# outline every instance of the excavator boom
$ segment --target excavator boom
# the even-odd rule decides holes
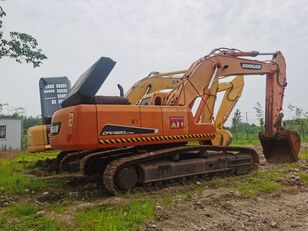
[[[173,89],[179,82],[182,76],[185,72],[185,70],[181,71],[169,72],[164,73],[154,72],[152,72],[146,77],[142,79],[136,83],[129,89],[125,95],[129,100],[131,104],[137,104],[140,99],[144,96],[153,92],[156,91],[164,89]]]
[[[220,83],[217,79],[212,83],[209,96],[206,102],[206,104],[201,115],[201,123],[215,122],[217,133],[215,137],[216,138],[212,140],[212,144],[216,145],[220,145],[227,146],[232,142],[232,135],[230,131],[224,129],[224,126],[236,104],[241,96],[244,86],[244,76],[238,75],[228,82],[224,82]],[[217,112],[214,118],[214,109],[217,103],[217,94],[224,92],[223,97],[217,111]]]
[[[275,162],[296,161],[300,146],[300,138],[297,133],[287,130],[282,127],[282,108],[284,92],[286,85],[286,65],[285,60],[281,52],[269,53],[260,53],[255,51],[249,52],[243,52],[233,49],[226,49],[222,50],[216,49],[207,56],[196,61],[191,66],[186,72],[182,81],[166,98],[165,105],[186,106],[192,108],[197,97],[201,97],[201,102],[194,117],[195,122],[199,122],[202,111],[209,97],[211,85],[218,78],[223,76],[225,77],[235,75],[266,75],[265,118],[265,131],[258,136],[263,148],[264,154],[268,161]],[[271,55],[274,57],[269,61],[262,61],[243,58],[241,57],[256,57],[261,55]]]

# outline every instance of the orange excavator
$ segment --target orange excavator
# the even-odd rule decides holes
[[[233,81],[221,82],[215,81],[210,90],[211,94],[203,111],[201,122],[214,122],[216,126],[216,134],[215,139],[211,140],[212,144],[228,146],[232,141],[232,135],[229,130],[224,129],[224,125],[241,95],[244,85],[244,76],[237,76],[231,80]],[[125,97],[128,99],[130,104],[143,105],[157,105],[161,104],[163,98],[165,98],[170,90],[176,87],[186,70],[182,70],[180,71],[167,72],[163,73],[157,72],[152,72],[146,77],[137,82],[125,93]],[[78,157],[74,154],[64,152],[64,155],[60,155],[61,159],[58,164],[59,170],[63,172],[78,172],[81,159],[84,158],[87,153],[80,153]],[[216,100],[218,92],[224,92],[223,100],[219,106],[216,115],[214,113],[214,109],[216,105]],[[120,95],[124,96],[124,90],[122,86],[118,84],[120,91]]]
[[[254,149],[243,147],[237,147],[215,146],[210,144],[217,134],[215,123],[200,123],[202,112],[210,95],[211,86],[217,79],[237,75],[266,75],[266,90],[265,131],[259,134],[259,138],[262,145],[265,158],[270,162],[294,162],[298,160],[298,154],[300,146],[300,137],[296,132],[288,130],[282,127],[282,107],[284,91],[286,86],[286,67],[285,60],[281,52],[270,53],[250,52],[243,52],[236,49],[219,48],[214,50],[208,55],[194,62],[184,75],[180,82],[164,99],[160,105],[129,105],[123,97],[106,98],[94,96],[111,71],[115,63],[112,59],[103,57],[82,75],[62,103],[62,108],[53,115],[51,127],[51,144],[54,149],[64,150],[59,157],[69,154],[77,157],[81,154],[86,154],[80,163],[80,170],[87,175],[98,173],[102,174],[104,186],[110,193],[114,194],[121,190],[131,190],[136,184],[145,186],[155,183],[192,177],[216,174],[220,175],[233,174],[245,174],[258,167],[259,161],[258,155]],[[271,55],[272,59],[268,61],[251,59],[263,55]],[[185,145],[190,141],[201,141],[204,145]],[[196,112],[193,116],[192,109],[196,101],[198,103]]]

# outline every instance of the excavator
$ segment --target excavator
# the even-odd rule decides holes
[[[300,146],[300,138],[297,132],[282,128],[282,109],[284,92],[286,85],[286,65],[285,60],[281,52],[263,53],[255,51],[245,52],[236,49],[218,48],[193,63],[185,73],[179,84],[162,100],[160,105],[129,105],[124,97],[115,97],[111,100],[95,95],[101,85],[114,67],[115,63],[111,58],[102,57],[82,75],[62,103],[62,108],[53,115],[51,126],[51,144],[54,149],[62,150],[77,158],[82,153],[87,153],[80,163],[80,169],[86,176],[97,170],[101,171],[103,184],[107,191],[112,194],[133,189],[137,185],[147,186],[156,183],[214,174],[219,175],[246,174],[259,166],[259,157],[255,150],[247,147],[236,147],[212,145],[212,140],[216,138],[217,130],[213,122],[201,123],[202,112],[209,98],[211,86],[218,80],[229,76],[240,75],[266,75],[265,128],[259,135],[265,158],[269,162],[294,162],[298,160],[298,154]],[[262,60],[252,59],[263,55],[272,56],[271,60]],[[204,145],[185,145],[190,141],[199,141]],[[195,101],[197,109],[193,115],[192,111]]]
[[[241,95],[244,85],[244,80],[243,76],[236,76],[231,82],[218,83],[218,82],[212,85],[210,98],[207,102],[207,107],[204,107],[204,109],[201,121],[204,122],[215,121],[217,132],[216,136],[212,141],[212,145],[221,145],[228,146],[232,141],[232,134],[223,127],[233,109]],[[135,83],[127,92],[125,96],[131,104],[144,105],[157,105],[157,102],[168,94],[165,90],[171,90],[178,84],[182,76],[187,70],[182,70],[180,71],[168,72],[164,73],[156,72],[152,72],[146,77]],[[85,152],[80,153],[77,158],[76,154],[71,154],[64,151],[58,157],[58,167],[61,172],[78,172],[80,169],[80,161],[89,153]],[[217,93],[225,91],[223,99],[219,107],[217,115],[215,118],[213,116]],[[122,86],[118,84],[118,88],[120,89],[120,96],[124,96],[124,90]],[[207,115],[205,111],[212,116],[208,117],[203,115]],[[100,172],[94,172],[91,174],[96,174]]]
[[[210,119],[205,115],[209,115],[213,114],[215,100],[217,92],[228,90],[225,95],[216,118],[215,119],[216,124],[218,124],[219,130],[221,135],[217,135],[212,142],[215,144],[229,145],[232,141],[230,132],[226,130],[222,129],[223,125],[222,121],[223,117],[225,122],[234,107],[229,108],[230,102],[234,102],[230,97],[235,94],[234,90],[243,88],[243,77],[238,77],[230,83],[217,84],[213,85],[211,91],[211,99],[208,100],[208,107],[204,107],[204,112],[201,120],[206,123]],[[125,96],[131,104],[138,104],[142,98],[147,98],[152,93],[167,89],[173,89],[179,82],[186,70],[181,70],[179,71],[161,73],[156,71],[151,73],[146,77],[135,83],[127,92]],[[53,111],[47,116],[43,117],[44,123],[43,125],[37,125],[29,128],[27,132],[28,150],[30,152],[40,152],[50,150],[52,149],[49,141],[50,133],[50,121],[46,120],[52,115]],[[41,78],[39,83],[41,99],[42,115],[48,106],[44,99],[43,91],[47,85],[65,83],[69,86],[69,80],[65,77],[58,77],[54,78]],[[118,86],[120,90],[120,95],[124,95],[124,91],[120,84]],[[234,99],[238,99],[241,95],[236,95]],[[65,170],[61,165],[59,169]],[[224,110],[230,108],[231,110],[226,111]],[[207,113],[206,109],[211,110]],[[225,142],[221,142],[224,138]],[[58,109],[56,107],[54,111]],[[228,92],[232,90],[232,92]],[[66,162],[65,166],[67,166]]]
[[[49,124],[46,124],[42,125],[38,125],[28,128],[27,133],[27,150],[32,153],[41,152],[47,151],[52,149],[50,143],[50,126]]]
[[[124,103],[131,104],[138,104],[142,98],[156,91],[167,90],[173,89],[177,85],[181,79],[180,75],[184,73],[184,71],[178,71],[161,73],[156,71],[149,74],[149,75],[142,79],[136,82],[124,95],[124,91],[123,87],[119,84],[118,85],[120,92],[120,96],[126,96],[123,98],[120,97],[106,96],[101,97],[110,102],[111,103],[115,100],[124,99],[128,100]],[[61,172],[77,172],[81,169],[79,167],[81,159],[85,157],[89,153],[85,152],[82,152],[77,155],[64,151],[59,154],[57,158],[58,167]]]
[[[41,107],[42,120],[43,124],[30,127],[27,131],[27,147],[28,151],[33,153],[47,151],[52,149],[50,143],[50,126],[52,115],[54,112],[60,108],[60,104],[65,97],[70,88],[70,80],[66,77],[50,77],[46,78],[40,78],[39,82],[39,86]]]
[[[54,112],[60,108],[60,103],[53,104],[49,103],[50,99],[56,98],[57,94],[56,93],[60,90],[62,95],[64,90],[65,95],[69,91],[70,83],[67,77],[55,77],[51,78],[41,78],[39,82],[40,95],[41,101],[41,109],[43,117],[42,119],[44,124],[31,127],[27,130],[27,141],[28,151],[33,153],[47,151],[52,149],[49,141],[50,133],[50,127],[51,117]],[[178,74],[184,71],[178,71],[176,72],[170,72],[166,73],[152,72],[146,77],[142,79],[133,85],[125,95],[128,99],[131,104],[135,104],[146,94],[148,94],[154,91],[165,89],[171,89],[176,86],[180,79]],[[122,85],[118,85],[120,90],[120,94],[124,95]],[[55,87],[60,84],[61,88],[65,85],[65,89],[58,89]],[[55,89],[51,88],[51,84]],[[53,90],[55,92],[49,92]]]
[[[210,98],[207,103],[208,106],[204,108],[204,112],[201,119],[204,123],[210,121],[210,117],[206,115],[212,115],[214,110],[214,105],[217,92],[226,91],[226,93],[224,97],[215,121],[219,131],[212,143],[214,144],[229,145],[232,140],[232,134],[228,131],[222,128],[224,123],[227,119],[239,97],[244,85],[243,77],[237,76],[233,81],[228,83],[214,84],[211,89],[211,93]],[[138,102],[142,101],[142,97],[146,99],[154,92],[156,92],[167,89],[173,89],[179,82],[186,70],[162,73],[158,72],[152,72],[146,77],[137,82],[129,89],[125,95],[131,104],[138,104]],[[46,124],[30,127],[27,132],[28,150],[30,152],[39,152],[51,150],[51,146],[49,141],[50,133],[50,121],[46,121],[47,116],[43,118]],[[57,77],[55,78],[41,78],[39,84],[40,88],[40,92],[46,87],[45,85],[55,84],[61,82],[66,83],[64,82],[70,83],[66,77]],[[43,106],[44,97],[41,93],[41,99],[42,113],[46,108],[46,102]],[[120,96],[124,92],[123,88],[119,85],[118,86],[120,90]],[[233,106],[231,108],[230,106],[231,101]],[[157,97],[157,93],[152,95]],[[234,96],[234,99],[229,98]],[[61,170],[64,170],[60,165]]]

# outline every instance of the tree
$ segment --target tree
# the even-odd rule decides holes
[[[255,107],[254,108],[256,112],[256,117],[258,118],[259,124],[261,128],[262,132],[263,131],[264,125],[264,112],[263,110],[260,102],[257,102]]]
[[[305,137],[304,124],[303,115],[304,117],[304,110],[302,108],[295,106],[295,119],[298,124],[299,124],[300,128],[300,132],[303,138]]]
[[[288,128],[296,130],[300,133],[303,138],[305,137],[305,124],[307,123],[305,117],[306,119],[308,115],[306,111],[306,114],[303,109],[297,106],[290,104],[288,104],[289,114],[290,115],[291,113],[292,119],[288,121]]]
[[[42,60],[47,59],[47,58],[40,48],[38,48],[38,43],[36,39],[30,35],[25,33],[14,32],[10,32],[10,39],[5,39],[3,35],[2,24],[2,18],[6,16],[6,13],[0,5],[0,58],[7,57],[15,59],[18,63],[22,63],[24,61],[27,63],[32,63],[33,67],[38,67],[42,64]]]
[[[238,133],[237,128],[238,126],[242,121],[241,113],[239,109],[236,109],[236,110],[233,116],[232,121],[232,127],[234,131],[236,139],[238,139]]]

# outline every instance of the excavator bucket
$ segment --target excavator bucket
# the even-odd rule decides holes
[[[294,162],[298,161],[298,154],[300,149],[300,145],[301,143],[299,134],[297,132],[286,129],[284,129],[280,131],[273,137],[266,137],[263,132],[259,134],[259,139],[261,143],[263,150],[264,155],[266,159],[268,162],[277,163],[285,163]]]

